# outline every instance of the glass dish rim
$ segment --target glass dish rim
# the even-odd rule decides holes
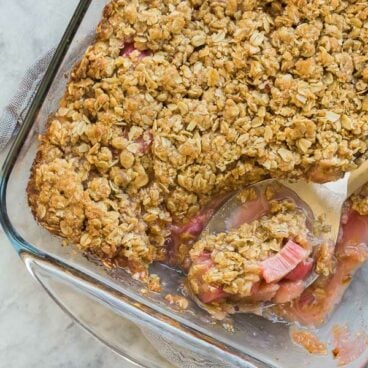
[[[93,0],[79,0],[78,4],[43,78],[29,106],[24,120],[11,145],[8,153],[0,170],[0,222],[6,235],[19,255],[27,254],[37,260],[41,260],[51,266],[72,274],[75,282],[88,280],[90,284],[107,290],[111,297],[117,299],[116,292],[126,299],[119,302],[125,304],[125,307],[135,308],[137,313],[144,313],[151,318],[152,325],[159,328],[170,329],[184,338],[196,343],[204,348],[215,349],[219,356],[239,367],[246,363],[247,367],[262,368],[269,365],[256,358],[213,338],[208,334],[182,323],[179,319],[175,319],[168,314],[152,307],[149,302],[145,303],[140,300],[132,300],[131,296],[123,294],[121,290],[117,290],[110,284],[92,275],[83,273],[78,269],[39,250],[21,236],[14,227],[7,213],[7,202],[6,197],[9,179],[19,154],[34,123],[38,112],[64,59],[84,16]],[[147,309],[156,312],[154,317],[147,313]]]

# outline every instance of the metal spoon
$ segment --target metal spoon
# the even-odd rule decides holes
[[[347,198],[368,181],[368,160],[357,169],[351,173],[347,173],[343,178],[337,181],[324,184],[320,184],[304,182],[291,182],[279,180],[265,180],[249,186],[257,190],[264,190],[264,187],[273,183],[279,183],[288,188],[301,200],[305,203],[316,219],[322,215],[326,223],[330,226],[329,239],[334,243],[336,243],[339,232],[342,207]],[[238,207],[245,204],[240,199],[240,192],[237,192],[224,203],[220,208],[212,217],[201,234],[216,234],[222,232],[226,232],[230,230],[227,225],[227,221]],[[318,274],[314,272],[304,281],[307,288],[318,279]],[[267,307],[275,304],[267,303]]]
[[[285,187],[289,188],[300,200],[304,202],[316,218],[323,216],[326,223],[330,226],[329,239],[334,243],[336,243],[339,231],[342,207],[347,198],[368,181],[368,161],[365,161],[358,169],[346,174],[342,179],[332,182],[321,184],[306,182],[291,182],[283,180],[268,179],[248,186],[247,188],[253,188],[257,190],[263,190],[265,186],[275,183],[279,183]],[[231,216],[235,209],[244,204],[239,198],[241,191],[231,196],[216,212],[211,218],[203,232],[204,233],[216,234],[220,232],[226,232],[229,230],[226,225],[227,221]]]
[[[332,241],[337,240],[342,205],[346,198],[348,178],[346,176],[337,183],[335,188],[332,188],[327,184],[301,183],[303,182],[293,183],[271,179],[265,180],[248,186],[247,189],[255,189],[258,194],[265,191],[266,187],[280,184],[289,192],[285,194],[285,198],[292,196],[295,201],[299,201],[303,204],[303,208],[317,219],[320,216],[325,216],[326,222],[331,226],[330,235]],[[242,206],[246,206],[247,202],[241,200],[243,190],[240,190],[228,199],[211,218],[203,232],[203,233],[216,234],[222,232],[230,231],[229,220],[237,209]]]
[[[255,189],[258,195],[259,195],[265,191],[267,187],[281,184],[284,188],[280,188],[283,192],[283,198],[292,198],[295,202],[299,202],[309,219],[316,217],[322,213],[322,209],[317,201],[313,201],[311,207],[307,201],[308,199],[310,201],[312,195],[315,193],[321,194],[320,188],[316,188],[307,184],[307,191],[297,184],[291,184],[286,182],[269,179],[254,184],[247,187],[247,189]],[[210,234],[217,234],[223,232],[227,232],[236,227],[231,225],[229,220],[239,207],[246,206],[246,202],[243,201],[241,197],[242,190],[241,190],[230,197],[211,218],[201,235]],[[312,272],[305,281],[306,288],[318,279],[318,273]],[[275,304],[271,302],[265,302],[262,307],[270,307]],[[335,216],[331,216],[330,220],[335,221]],[[328,211],[333,215],[334,211]],[[266,211],[259,216],[266,214]],[[342,186],[346,183],[342,183]]]

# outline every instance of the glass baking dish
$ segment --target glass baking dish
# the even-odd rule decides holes
[[[324,356],[311,355],[292,343],[289,336],[289,326],[284,323],[274,323],[253,315],[237,315],[233,317],[235,332],[230,332],[224,328],[223,322],[214,322],[208,314],[192,303],[187,311],[179,311],[169,305],[163,297],[168,293],[177,294],[182,276],[174,270],[155,264],[155,273],[159,273],[166,287],[162,295],[141,293],[143,285],[133,279],[123,270],[112,273],[89,261],[72,247],[62,247],[60,238],[51,235],[36,223],[27,204],[26,186],[38,143],[37,135],[44,131],[48,117],[56,108],[64,90],[71,67],[81,56],[94,37],[94,30],[100,20],[102,10],[107,0],[81,0],[74,14],[16,138],[1,171],[0,192],[1,207],[0,219],[6,233],[30,272],[63,309],[94,335],[139,367],[156,368],[172,367],[148,352],[135,348],[125,336],[124,329],[132,331],[138,326],[162,349],[161,353],[173,359],[178,367],[247,367],[262,368],[266,367],[285,368],[327,368],[337,366],[331,354]],[[328,323],[316,332],[324,341],[328,339],[332,326],[346,322],[352,331],[367,330],[368,320],[368,293],[361,292],[368,281],[368,267],[362,268]],[[368,362],[368,352],[363,356],[348,367],[365,367]]]

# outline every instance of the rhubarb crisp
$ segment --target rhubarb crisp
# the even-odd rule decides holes
[[[224,287],[222,292],[246,297],[251,293],[250,281],[262,287],[259,265],[287,249],[304,255],[299,262],[308,262],[309,255],[305,217],[297,208],[273,208],[274,212],[228,233],[196,240],[211,215],[230,193],[265,178],[304,179],[319,182],[335,180],[361,163],[366,158],[368,129],[368,2],[340,0],[112,0],[105,8],[93,43],[73,69],[59,108],[50,118],[46,130],[42,136],[28,187],[29,204],[36,219],[45,228],[111,267],[124,267],[136,277],[148,281],[148,268],[153,261],[169,262],[193,274],[197,257],[207,257],[214,250],[211,260],[219,265],[228,262],[237,264],[229,277],[215,268],[203,276]]]

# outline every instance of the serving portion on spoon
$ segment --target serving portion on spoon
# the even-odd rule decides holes
[[[267,180],[241,190],[228,199],[212,217],[203,231],[199,239],[193,246],[190,252],[191,264],[188,275],[188,284],[192,294],[209,310],[218,317],[223,313],[248,312],[259,313],[265,308],[277,303],[286,303],[298,297],[317,277],[316,273],[329,268],[331,260],[319,255],[328,253],[332,256],[332,252],[326,252],[332,243],[324,237],[327,230],[322,221],[316,219],[310,207],[293,191],[276,180]]]
[[[188,276],[189,290],[199,303],[219,318],[227,313],[244,312],[262,313],[264,309],[279,304],[287,303],[299,297],[322,274],[325,278],[334,271],[334,249],[339,233],[342,207],[347,197],[366,181],[368,174],[365,163],[358,170],[336,182],[324,184],[306,183],[292,183],[274,180],[266,180],[247,187],[231,196],[212,216],[195,244],[190,251],[191,265]]]

